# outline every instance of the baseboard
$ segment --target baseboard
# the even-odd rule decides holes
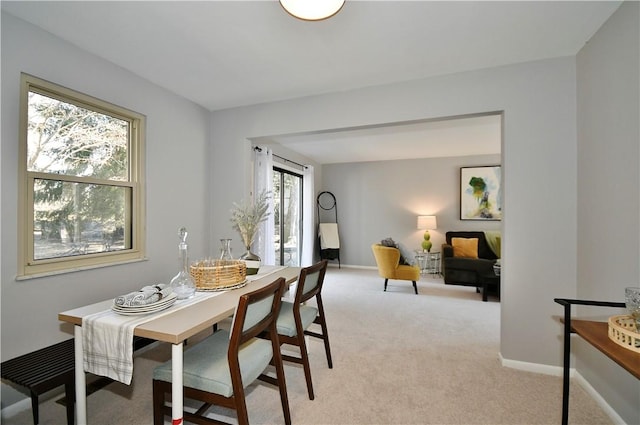
[[[371,266],[351,265],[345,264],[331,263],[332,262],[328,263],[328,267],[337,268],[345,268],[358,269],[373,270],[377,270],[377,266]]]
[[[26,410],[31,410],[31,401],[28,397],[5,407],[1,409],[0,417],[3,421],[16,415]]]
[[[606,401],[591,385],[579,372],[576,372],[574,378],[575,382],[579,384],[597,403],[616,425],[626,425],[626,423],[610,405]]]
[[[558,366],[553,366],[534,363],[519,361],[508,359],[503,358],[500,353],[499,356],[502,366],[518,370],[522,370],[524,371],[562,377],[563,375],[563,368]],[[575,369],[571,367],[570,372],[570,377],[573,377],[575,373]]]
[[[615,425],[627,425],[620,416],[593,387],[575,368],[570,368],[570,377],[587,392],[610,418]],[[563,377],[563,367],[546,365],[506,359],[499,352],[499,358],[501,362],[502,366],[518,370],[555,376]]]

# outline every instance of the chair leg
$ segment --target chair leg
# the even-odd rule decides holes
[[[237,415],[238,425],[249,425],[249,421],[244,392],[244,390],[240,388],[241,394],[235,394],[232,396],[235,403],[235,408]]]
[[[415,294],[418,294],[417,284],[416,281],[411,281],[413,282],[413,286],[414,288]]]
[[[327,357],[328,367],[332,370],[333,366],[331,354],[327,327],[324,312],[323,304],[321,298],[317,297],[317,302],[319,311],[319,315],[315,318],[314,323],[319,324],[321,328],[322,334],[322,338],[324,342],[326,357]]]
[[[162,381],[153,380],[153,394],[152,398],[153,408],[153,425],[164,425],[164,414],[165,392],[163,386]]]
[[[291,419],[287,393],[284,368],[279,342],[272,340],[273,352],[273,356],[272,361],[276,370],[277,382],[279,390],[285,423],[285,425],[291,425]]]
[[[305,336],[304,332],[298,334],[298,345],[300,350],[302,363],[306,381],[308,391],[309,399],[314,401],[314,394],[311,376],[309,360],[308,353],[305,340]]]
[[[387,289],[387,287],[388,279],[385,279],[384,286],[384,291],[388,290]]]

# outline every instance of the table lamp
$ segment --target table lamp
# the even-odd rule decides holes
[[[437,225],[436,216],[417,216],[417,228],[421,230],[425,230],[423,238],[421,245],[424,251],[429,252],[432,246],[432,242],[430,241],[430,237],[429,230],[437,229]]]

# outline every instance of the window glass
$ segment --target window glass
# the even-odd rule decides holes
[[[129,125],[127,121],[30,91],[28,108],[27,165],[29,171],[34,171],[79,176],[89,176],[97,178],[124,181],[128,176],[128,160],[127,156],[129,135]]]
[[[77,183],[53,180],[34,179],[34,260],[122,250],[131,248],[130,227],[127,218],[131,195],[131,188],[124,187]]]

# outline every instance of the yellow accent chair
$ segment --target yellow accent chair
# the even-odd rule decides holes
[[[416,282],[420,277],[420,271],[418,267],[409,265],[399,265],[400,255],[400,250],[397,248],[384,246],[380,244],[373,244],[372,247],[373,254],[377,264],[379,275],[385,279],[384,288],[386,292],[389,279],[396,280],[403,280],[412,281],[415,293],[418,294],[417,284]]]

